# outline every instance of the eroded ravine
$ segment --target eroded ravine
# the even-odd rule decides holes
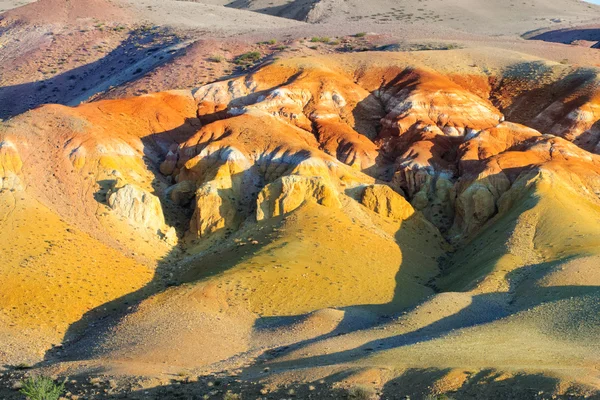
[[[395,354],[418,355],[422,331],[430,341],[441,340],[443,366],[451,366],[452,346],[482,328],[501,338],[502,327],[519,325],[536,332],[544,323],[538,313],[558,322],[571,305],[548,309],[544,304],[565,300],[560,278],[548,283],[536,276],[580,255],[594,256],[599,239],[600,156],[596,155],[596,74],[557,64],[536,62],[525,70],[541,70],[548,81],[515,75],[523,66],[510,65],[491,77],[482,70],[462,74],[435,69],[414,59],[377,54],[348,54],[329,60],[307,58],[278,60],[243,76],[185,91],[166,92],[128,99],[94,102],[77,107],[45,106],[3,123],[0,139],[0,188],[40,204],[38,214],[60,222],[60,233],[45,229],[38,239],[67,250],[72,246],[66,232],[75,228],[86,238],[83,247],[109,249],[92,255],[104,279],[129,279],[133,285],[108,291],[96,284],[80,286],[92,299],[81,306],[79,289],[64,293],[60,304],[73,302],[69,312],[51,310],[53,335],[40,331],[39,346],[30,352],[33,360],[62,335],[78,339],[64,359],[136,360],[150,365],[167,364],[208,370],[242,365],[270,348],[299,345],[275,364],[280,372],[304,366],[318,353],[318,366],[329,366],[354,360],[391,368]],[[48,297],[41,296],[24,306],[16,296],[2,295],[3,318],[11,323],[1,332],[18,345],[13,332],[32,322],[25,309],[43,309]],[[39,265],[20,277],[14,261],[6,257],[6,282],[52,286]],[[361,345],[385,338],[378,354],[364,362]],[[64,251],[51,251],[31,262],[53,265],[64,261]],[[385,325],[385,316],[400,314],[413,329]],[[99,322],[101,329],[88,329],[106,307],[114,307],[115,315]],[[335,355],[328,350],[328,340],[343,341],[349,352]],[[587,305],[591,301],[579,292],[585,281],[577,281],[569,292]],[[11,233],[31,222],[23,217],[12,215]],[[5,249],[21,245],[9,233],[2,239]],[[108,251],[118,253],[123,271],[105,257]],[[426,304],[431,313],[425,320],[414,305]],[[575,91],[566,91],[578,76],[587,77]],[[458,330],[455,342],[444,342],[445,333]],[[536,294],[514,297],[531,284]],[[551,353],[541,352],[548,364],[558,362]],[[558,338],[552,337],[535,342],[544,347]],[[397,339],[377,331],[384,324]],[[499,347],[496,353],[499,366],[506,362]],[[579,333],[567,338],[582,347]]]

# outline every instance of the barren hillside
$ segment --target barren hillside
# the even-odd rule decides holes
[[[599,8],[577,1],[508,3],[471,1],[373,2],[232,2],[42,0],[0,13],[0,264],[0,398],[21,399],[33,376],[65,383],[64,397],[73,399],[280,398],[435,399],[573,399],[598,397],[600,258],[600,51],[580,35]]]

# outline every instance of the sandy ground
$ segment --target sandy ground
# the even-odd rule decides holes
[[[199,1],[183,2],[192,4],[176,5],[174,1],[164,3],[174,16],[184,10],[188,13],[202,12],[207,5],[254,11],[259,13],[321,24],[327,24],[340,30],[349,23],[357,27],[374,28],[385,26],[387,30],[395,30],[398,25],[411,26],[425,25],[443,27],[465,32],[490,36],[501,35],[519,35],[529,31],[554,25],[579,25],[586,21],[592,21],[600,11],[598,6],[576,0],[566,0],[550,2],[539,0],[533,0],[522,2],[492,2],[480,0],[450,0],[405,1],[400,4],[389,0],[378,0],[374,2],[327,0],[316,1],[296,0],[291,2],[263,0],[239,1],[210,0],[205,2]],[[163,23],[170,20],[169,11],[162,11],[161,4],[151,4],[142,0],[130,1],[142,10],[150,5],[153,9],[146,14],[157,21],[159,17]],[[179,18],[178,23],[201,27],[206,25],[199,13],[198,18]],[[212,7],[210,11],[222,13],[223,18],[221,23],[228,23],[226,12],[222,9]],[[268,26],[261,26],[260,29],[275,27],[275,24]],[[244,25],[244,19],[238,20]]]
[[[18,1],[12,0],[0,0],[0,12],[8,11],[8,10],[19,7],[26,4],[36,1],[37,0],[16,0]]]

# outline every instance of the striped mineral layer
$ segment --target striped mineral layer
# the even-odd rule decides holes
[[[74,106],[45,105],[4,122],[0,131],[0,333],[2,361],[40,360],[55,343],[64,342],[67,361],[168,365],[212,371],[246,366],[249,378],[269,367],[273,377],[292,376],[311,381],[345,371],[359,381],[375,368],[383,383],[415,368],[437,368],[453,380],[465,370],[542,371],[569,382],[595,388],[594,364],[600,357],[598,320],[600,219],[599,70],[536,60],[524,64],[541,79],[517,74],[511,56],[492,74],[471,63],[469,50],[436,51],[437,65],[410,53],[366,53],[276,60],[244,75],[196,88]],[[457,52],[464,65],[451,69],[442,67],[445,56]],[[256,357],[286,345],[291,350],[272,357]]]

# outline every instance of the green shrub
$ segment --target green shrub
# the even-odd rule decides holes
[[[31,377],[23,382],[23,386],[20,392],[31,400],[58,400],[64,390],[64,382],[60,384],[55,383],[51,378],[43,376]]]
[[[223,400],[241,400],[242,398],[240,394],[236,394],[231,392],[227,392],[223,397]]]
[[[359,38],[365,37],[368,34],[365,32],[358,32],[360,33],[356,33],[354,36],[354,37]]]
[[[328,43],[330,42],[330,38],[328,37],[312,37],[310,41],[310,42],[315,43]]]
[[[271,39],[267,41],[263,41],[256,43],[259,45],[273,45],[277,44],[277,40],[275,39]]]
[[[358,385],[348,389],[348,396],[350,399],[363,400],[370,400],[375,398],[376,392],[374,388],[368,386],[362,385]]]
[[[261,59],[261,55],[260,52],[256,51],[253,51],[242,54],[235,59],[235,63],[238,65],[244,65],[251,64],[255,63]]]

